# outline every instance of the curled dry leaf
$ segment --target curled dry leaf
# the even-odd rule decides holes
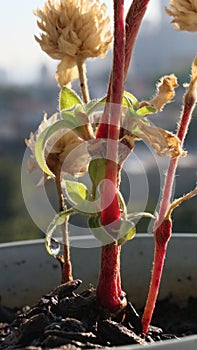
[[[173,157],[186,156],[186,152],[181,148],[180,141],[177,136],[170,132],[163,129],[152,126],[147,124],[140,120],[136,120],[135,127],[133,133],[129,133],[125,134],[121,141],[125,144],[127,144],[130,149],[133,149],[136,138],[140,139],[148,143],[152,147],[154,148],[158,155],[162,156],[163,155]]]
[[[139,120],[138,125],[142,133],[137,133],[136,131],[135,135],[147,142],[155,149],[158,155],[165,155],[173,157],[181,156],[185,156],[186,152],[181,149],[179,138],[172,133],[163,129],[151,126],[146,124]]]
[[[77,134],[73,131],[68,129],[59,129],[48,141],[46,145],[45,152],[45,156],[47,165],[52,172],[55,176],[59,170],[63,173],[68,173],[74,176],[82,176],[87,170],[89,159],[86,142],[79,138]],[[53,125],[58,119],[58,115],[54,114],[51,118],[47,119],[47,115],[45,113],[44,118],[39,127],[36,136],[32,133],[30,134],[30,138],[25,140],[26,144],[31,150],[32,154],[29,161],[28,168],[30,172],[39,168],[35,155],[35,145],[36,141],[41,133],[47,128]]]
[[[152,100],[148,101],[143,101],[140,103],[140,107],[147,106],[152,106],[161,111],[165,105],[171,101],[175,95],[175,88],[178,87],[177,79],[175,75],[173,74],[169,75],[167,75],[161,78],[158,84],[157,85],[157,93],[156,95]]]

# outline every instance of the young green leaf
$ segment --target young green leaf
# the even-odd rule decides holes
[[[88,170],[90,178],[92,182],[93,186],[92,193],[94,199],[96,195],[96,190],[100,182],[105,178],[106,168],[106,159],[102,158],[97,158],[90,161]]]
[[[135,133],[139,134],[142,134],[143,136],[144,133],[140,128],[137,123],[135,123],[132,128],[132,130],[131,130],[133,134],[137,134]]]
[[[84,113],[83,112],[83,108],[82,110],[81,106],[74,106],[76,107],[71,110],[64,110],[61,112],[61,116],[62,118],[65,122],[68,128],[76,132],[78,136],[85,140],[88,140],[92,138],[91,126],[90,126],[88,118],[86,114]]]
[[[118,191],[118,197],[120,205],[121,210],[125,217],[127,217],[127,207],[123,196],[119,190]]]
[[[92,113],[96,111],[100,108],[104,106],[106,101],[106,97],[104,97],[100,99],[95,99],[90,101],[89,103],[85,105],[84,109],[88,116]]]
[[[118,244],[121,245],[125,243],[126,241],[131,240],[134,236],[136,232],[135,224],[134,223],[127,220],[122,220],[121,222],[120,231],[118,239]]]
[[[82,213],[86,215],[91,215],[100,212],[100,198],[94,201],[92,201],[92,197],[87,188],[83,183],[81,183],[74,181],[67,180],[63,180],[61,184],[63,189],[65,189],[65,195],[67,200],[76,212],[78,212]]]
[[[76,104],[82,105],[83,104],[81,99],[80,98],[76,93],[76,92],[71,89],[67,87],[63,87],[60,93],[60,111],[64,110],[65,109],[69,109],[73,108]]]
[[[136,112],[136,114],[139,116],[144,116],[152,114],[157,112],[157,109],[151,106],[146,106],[139,108]]]
[[[67,180],[63,180],[61,184],[62,184],[62,188],[64,188],[66,192],[66,196],[69,202],[72,206],[76,207],[80,205],[83,205],[83,201],[84,201],[87,199],[88,195],[88,190],[86,186],[82,183],[81,183],[74,181]]]
[[[139,105],[138,101],[135,96],[130,93],[126,91],[124,91],[123,96],[122,102],[123,104],[124,105],[130,108],[131,107],[133,107],[134,110],[138,110],[137,109]]]
[[[143,217],[145,218],[156,219],[156,217],[152,214],[148,212],[134,212],[132,213],[128,213],[127,215],[127,219],[130,220],[134,220],[134,219]]]
[[[63,211],[57,214],[52,221],[48,227],[46,234],[45,242],[46,248],[49,254],[53,256],[57,256],[59,254],[60,248],[60,244],[57,240],[53,238],[53,234],[57,228],[59,226],[63,224],[68,216],[70,216],[74,212],[72,209],[72,208],[65,211]]]
[[[99,216],[93,217],[95,216],[91,217],[90,216],[89,222],[88,220],[89,226],[92,232],[96,239],[100,241],[103,244],[109,244],[115,242],[116,240],[113,236],[108,233],[100,223],[100,218]]]
[[[131,240],[134,236],[136,232],[135,225],[134,223],[127,220],[121,220],[121,224],[119,229],[118,231],[114,230],[109,224],[109,227],[103,227],[100,223],[100,218],[101,217],[97,216],[95,217],[91,217],[89,220],[89,226],[92,232],[96,238],[97,239],[104,244],[109,244],[113,242],[117,241],[119,245],[123,245],[126,241]]]

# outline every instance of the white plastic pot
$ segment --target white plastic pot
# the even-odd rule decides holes
[[[0,244],[0,287],[1,303],[10,307],[36,303],[39,298],[57,285],[60,280],[60,268],[58,262],[47,254],[43,240]],[[197,234],[174,234],[169,244],[159,296],[160,300],[170,295],[177,303],[184,305],[189,297],[197,297],[197,272],[196,274],[197,260],[196,248],[197,240]],[[153,239],[152,235],[144,234],[138,234],[134,239],[123,246],[122,251],[122,282],[123,288],[127,293],[128,297],[136,307],[140,307],[144,305],[147,294],[149,284],[153,258]],[[72,247],[71,251],[74,277],[83,280],[82,289],[85,289],[89,283],[96,285],[98,276],[100,249],[95,247],[95,242],[93,237],[85,236],[81,237],[77,236],[72,238]],[[176,340],[168,341],[147,345],[147,349],[170,350],[197,350],[197,336],[192,336],[183,338],[177,342]],[[143,348],[137,345],[120,347],[121,350],[128,349],[136,350]]]

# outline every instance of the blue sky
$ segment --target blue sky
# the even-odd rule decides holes
[[[41,50],[33,35],[39,31],[36,25],[36,18],[32,13],[33,9],[43,6],[45,0],[0,0],[1,7],[0,18],[0,33],[1,31],[0,42],[1,51],[0,60],[0,69],[4,69],[7,71],[9,80],[18,80],[20,79],[24,81],[30,78],[32,79],[36,69],[40,64],[45,62],[49,65],[54,65],[54,61],[44,53]],[[146,19],[157,19],[158,0],[152,0],[150,8]],[[112,1],[104,1],[109,4],[109,11],[112,12]],[[131,1],[129,0],[125,0],[125,5],[127,8]]]

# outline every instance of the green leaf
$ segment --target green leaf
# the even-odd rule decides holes
[[[60,93],[60,111],[64,110],[65,109],[69,109],[73,108],[76,104],[82,105],[83,103],[79,96],[76,93],[76,92],[71,89],[67,87],[63,87]]]
[[[127,215],[127,219],[130,220],[134,220],[134,219],[143,217],[145,218],[156,219],[156,217],[152,214],[148,212],[134,212],[132,213],[128,213]]]
[[[67,123],[68,128],[72,129],[81,138],[85,140],[89,140],[93,138],[94,138],[93,130],[88,118],[87,114],[86,114],[84,109],[83,106],[79,105],[75,105],[75,107],[70,110],[62,110],[61,115],[62,119],[66,121]]]
[[[83,183],[81,183],[74,181],[67,180],[63,180],[61,184],[63,189],[65,189],[65,195],[67,200],[76,212],[79,212],[86,215],[91,215],[96,214],[101,211],[100,210],[100,199],[99,197],[96,201],[92,201],[92,197],[87,188]]]
[[[100,241],[104,244],[109,244],[113,242],[117,241],[119,245],[123,245],[126,241],[131,240],[134,236],[136,232],[135,226],[134,223],[127,220],[121,220],[121,223],[120,228],[118,231],[118,236],[116,230],[114,230],[112,226],[110,229],[110,225],[106,229],[101,225],[99,215],[95,217],[91,217],[89,220],[89,226],[96,239]],[[108,233],[111,231],[112,234]],[[106,230],[109,229],[109,232]]]
[[[155,107],[149,106],[145,106],[140,108],[136,111],[136,113],[137,115],[142,116],[149,115],[157,112],[157,109],[153,108]]]
[[[81,183],[74,181],[67,180],[63,180],[62,183],[62,188],[65,188],[67,199],[68,197],[68,200],[72,206],[76,207],[83,204],[83,200],[84,201],[87,199],[88,195],[88,190],[86,186],[82,183]]]
[[[123,196],[119,190],[118,191],[118,197],[120,205],[120,207],[125,217],[126,215],[127,217],[127,207]]]
[[[72,208],[65,211],[63,211],[57,214],[52,221],[49,226],[46,233],[45,243],[46,247],[48,253],[53,256],[57,256],[59,254],[60,248],[60,244],[57,240],[53,238],[53,234],[57,227],[63,224],[68,216],[69,216],[74,213],[73,212]]]
[[[135,133],[142,134],[143,136],[144,133],[139,127],[137,123],[133,125],[132,129],[132,133],[135,134]]]
[[[89,222],[88,220],[89,226],[92,232],[96,239],[100,241],[101,243],[105,244],[109,244],[115,242],[116,240],[113,236],[108,233],[100,223],[100,217],[98,216],[94,217],[90,217]]]
[[[134,223],[127,220],[122,220],[121,222],[120,231],[118,239],[118,244],[121,245],[125,243],[126,241],[131,240],[134,236],[136,232],[135,224]]]
[[[94,112],[105,105],[106,101],[106,97],[104,97],[100,99],[96,99],[92,100],[88,103],[86,105],[84,108],[88,116],[92,113]]]
[[[123,101],[122,99],[123,105],[124,105],[130,108],[131,107],[133,107],[134,111],[135,110],[137,109],[139,105],[138,101],[135,96],[130,93],[126,91],[124,91],[123,96]]]
[[[134,109],[132,103],[129,99],[124,96],[122,98],[122,106],[128,107],[128,108],[130,112],[130,113],[134,113],[135,115]]]
[[[61,112],[61,116],[62,118],[65,122],[66,127],[76,132],[78,136],[82,138],[82,139],[89,140],[92,136],[90,132],[89,123],[89,122],[88,118],[86,114],[82,112],[81,106],[75,106],[75,108],[71,110],[64,110]]]
[[[96,191],[99,184],[104,178],[105,180],[106,168],[106,159],[102,158],[98,158],[91,160],[89,164],[88,172],[93,185],[92,193],[94,200],[96,196]]]

